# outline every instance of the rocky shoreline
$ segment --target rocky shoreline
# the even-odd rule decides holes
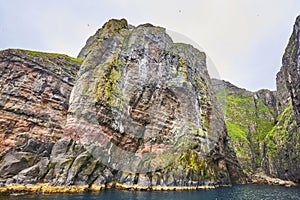
[[[154,186],[146,187],[135,185],[129,185],[113,182],[112,182],[105,185],[105,184],[99,186],[95,185],[85,185],[79,186],[81,185],[65,186],[53,186],[48,183],[28,184],[29,185],[19,184],[8,184],[0,187],[0,195],[15,195],[38,194],[65,193],[72,193],[95,192],[99,192],[108,189],[112,189],[132,191],[172,191],[195,190],[204,190],[215,189],[221,187],[230,187],[233,185],[212,185],[190,186]],[[286,187],[298,187],[300,186],[291,181],[287,181],[276,178],[272,178],[264,174],[256,174],[251,178],[253,178],[248,184],[259,184],[274,185],[278,185]]]
[[[57,186],[52,185],[48,183],[27,184],[9,183],[7,184],[3,183],[0,186],[0,195],[15,195],[38,194],[65,193],[73,193],[94,192],[98,192],[109,189],[125,190],[130,191],[172,191],[195,190],[204,190],[215,189],[221,187],[230,187],[233,185],[215,184],[209,184],[194,186],[142,186],[135,184],[133,185],[129,185],[116,182],[110,182],[105,184],[99,185],[94,184],[88,185]],[[267,175],[262,171],[259,171],[254,174],[250,176],[250,180],[245,184],[272,185],[277,185],[285,187],[299,187],[300,185],[292,181],[279,179],[280,178],[274,178]]]
[[[284,186],[286,187],[299,186],[299,185],[292,181],[279,179],[280,178],[274,178],[267,175],[262,171],[252,175],[251,181],[252,179],[252,183],[256,184],[260,184],[277,185]]]
[[[91,191],[92,192],[99,192],[106,189],[112,189],[112,188],[120,190],[141,191],[172,191],[195,190],[201,190],[214,189],[220,187],[227,187],[232,185],[212,185],[190,186],[156,186],[146,187],[135,185],[128,185],[112,182],[105,185],[98,186],[93,184],[92,186],[87,185],[79,186],[80,185],[68,186],[52,186],[47,183],[31,184],[27,185],[21,184],[8,184],[0,187],[0,194],[8,195],[13,194],[38,194],[61,193],[79,193]]]

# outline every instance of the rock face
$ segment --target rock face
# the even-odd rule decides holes
[[[244,171],[249,174],[254,173],[258,168],[262,168],[266,174],[286,180],[290,180],[299,183],[300,181],[300,90],[300,64],[299,60],[300,56],[300,17],[298,17],[288,44],[282,59],[282,66],[276,77],[277,89],[276,93],[265,90],[261,90],[257,92],[250,92],[239,88],[229,83],[221,84],[223,81],[215,80],[216,89],[221,91],[219,96],[223,94],[219,85],[225,87],[227,94],[225,103],[223,103],[223,110],[225,114],[227,128],[229,134],[232,139],[235,151]]]
[[[33,184],[39,182],[43,179],[48,171],[49,159],[52,149],[54,142],[47,140],[42,141],[38,139],[31,135],[23,133],[25,134],[20,134],[15,137],[15,144],[12,148],[7,151],[3,160],[0,167],[0,174],[1,178],[5,178],[4,183],[16,183]]]
[[[66,121],[69,104],[69,99],[82,59],[76,59],[65,55],[30,51],[26,50],[9,49],[0,52],[0,123],[1,151],[0,158],[1,162],[0,171],[0,176],[7,183],[13,182],[24,183],[37,183],[44,179],[49,170],[50,156],[54,143],[62,137]]]
[[[225,115],[227,129],[239,162],[243,168],[244,172],[250,176],[262,170],[267,175],[285,180],[290,180],[299,183],[299,161],[300,157],[299,152],[299,126],[297,123],[297,116],[296,109],[292,102],[292,97],[290,89],[286,86],[288,85],[292,75],[288,75],[289,66],[283,66],[277,77],[277,92],[262,90],[255,92],[251,92],[237,87],[227,82],[217,80],[213,80],[218,96],[224,97],[224,92],[219,85],[225,86],[226,99],[223,103],[223,111]]]
[[[225,88],[227,94],[225,103],[223,103],[223,110],[225,114],[227,130],[232,139],[235,151],[238,159],[246,173],[251,174],[255,172],[258,168],[262,168],[266,174],[286,180],[290,180],[299,183],[300,179],[300,114],[300,64],[299,60],[300,56],[300,18],[298,17],[294,26],[293,32],[291,36],[282,60],[282,66],[276,77],[277,87],[277,91],[273,92],[266,90],[261,90],[257,92],[250,92],[239,88],[227,82],[223,82],[218,80],[214,80],[216,90],[221,92],[219,96],[223,95],[220,85]]]
[[[137,186],[143,188],[149,188],[157,186],[192,186],[222,184],[229,184],[246,180],[230,145],[222,113],[216,101],[206,66],[206,55],[190,45],[174,43],[163,28],[147,24],[136,27],[128,25],[126,20],[121,20],[110,20],[89,39],[79,55],[79,60],[62,57],[53,58],[48,55],[33,55],[21,51],[11,57],[9,51],[3,51],[3,60],[12,60],[24,54],[18,65],[6,64],[11,62],[5,61],[5,66],[16,67],[16,71],[9,74],[19,80],[19,65],[34,69],[36,79],[24,78],[25,81],[30,80],[33,84],[22,85],[22,91],[30,92],[33,102],[26,100],[33,107],[20,113],[36,110],[26,122],[33,120],[37,122],[27,130],[18,131],[16,123],[10,129],[16,141],[16,146],[7,152],[0,166],[0,177],[6,182],[27,183],[48,182],[54,185],[80,185],[99,186],[115,182],[126,187]],[[79,61],[83,60],[68,103],[68,99]],[[63,137],[54,143],[50,141],[51,137],[40,138],[39,135],[60,137],[63,130]],[[7,91],[8,86],[1,84],[1,91]],[[15,109],[10,115],[16,115],[16,119],[23,119],[16,114]],[[45,112],[44,122],[38,117]],[[33,72],[28,71],[27,76],[31,77]],[[59,60],[63,63],[51,65]],[[67,123],[64,125],[68,108]],[[39,155],[32,160],[32,154]],[[14,91],[16,86],[9,90]],[[6,99],[8,104],[12,101]]]
[[[64,137],[77,141],[84,146],[93,157],[111,169],[121,172],[129,173],[131,178],[122,175],[120,179],[116,177],[117,182],[132,184],[136,182],[144,186],[161,185],[177,185],[181,186],[194,184],[199,185],[207,181],[218,182],[225,184],[239,180],[240,173],[233,153],[228,147],[224,121],[216,105],[209,75],[206,67],[205,54],[186,44],[173,43],[171,38],[166,34],[165,29],[147,24],[129,28],[126,20],[112,20],[107,23],[92,36],[78,56],[85,59],[79,72],[78,78],[71,95],[69,112]],[[236,173],[237,177],[229,176]]]
[[[300,182],[300,115],[300,64],[299,60],[300,56],[300,16],[296,20],[292,34],[283,56],[281,69],[276,78],[277,84],[277,100],[278,114],[277,123],[268,135],[269,141],[267,145],[270,150],[269,151],[266,169],[273,176],[298,182]]]
[[[266,147],[266,137],[275,125],[276,119],[276,93],[268,90],[260,90],[256,92],[251,92],[237,87],[228,82],[219,80],[213,79],[213,85],[215,86],[218,97],[227,99],[222,103],[223,111],[225,115],[227,129],[229,135],[232,140],[232,143],[238,159],[245,173],[251,175],[259,168],[263,167],[265,163],[267,150]]]
[[[0,52],[0,141],[0,153],[6,149],[13,146],[14,139],[18,133],[26,133],[40,137],[40,139],[51,139],[55,140],[61,137],[63,133],[69,103],[68,103],[71,90],[75,81],[75,77],[80,65],[80,59],[74,59],[64,55],[36,52],[25,50],[5,50]]]

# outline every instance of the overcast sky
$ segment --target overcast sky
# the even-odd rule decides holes
[[[221,78],[229,81],[239,86],[253,91],[263,88],[275,89],[275,77],[281,66],[281,59],[291,33],[296,16],[300,14],[300,0],[151,0],[147,1],[141,0],[21,0],[0,0],[0,49],[13,48],[18,48],[61,53],[76,57],[90,35],[94,34],[103,24],[111,18],[126,18],[130,24],[136,25],[149,22],[155,25],[161,26],[184,35],[202,47],[215,64]]]

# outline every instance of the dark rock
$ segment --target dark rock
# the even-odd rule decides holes
[[[277,113],[278,117],[276,125],[268,135],[267,151],[267,161],[264,167],[265,170],[269,175],[280,178],[284,180],[291,180],[300,183],[300,128],[300,73],[300,64],[299,60],[300,54],[300,37],[299,33],[300,25],[300,17],[297,17],[292,34],[282,59],[282,66],[277,75],[276,81],[277,85],[277,94],[278,99],[277,106]]]
[[[34,157],[34,155],[30,153],[18,152],[10,152],[5,155],[4,159],[1,164],[0,169],[0,176],[4,178],[7,178],[12,177],[12,176],[17,174],[24,169],[25,169],[30,166],[29,163]]]
[[[36,183],[39,181],[41,181],[48,171],[49,158],[43,157],[45,158],[41,158],[41,160],[36,164],[19,172],[16,176],[12,177],[16,180],[17,183],[22,184],[31,184]]]
[[[122,174],[120,178],[120,183],[124,184],[125,185],[133,185],[135,184],[135,180],[137,179],[136,175],[131,173],[122,172]]]
[[[145,174],[139,174],[138,179],[137,185],[141,187],[150,187],[151,185],[151,183],[149,177]]]
[[[38,181],[42,180],[48,171],[49,157],[51,150],[52,150],[53,142],[49,141],[42,141],[34,139],[31,135],[25,134],[21,134],[16,137],[16,147],[12,148],[6,153],[4,158],[0,165],[0,177],[5,178],[12,178],[18,183],[35,183]]]
[[[168,173],[165,178],[165,184],[168,186],[174,186],[175,185],[175,181],[174,177],[172,173]]]
[[[93,183],[94,184],[97,186],[100,186],[106,184],[107,182],[105,178],[105,176],[104,178],[101,174]]]

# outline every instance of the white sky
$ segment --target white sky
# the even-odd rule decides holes
[[[281,65],[281,59],[291,33],[296,16],[300,14],[300,0],[147,0],[22,0],[0,0],[0,49],[13,48],[21,48],[42,51],[63,53],[76,57],[90,35],[94,34],[105,22],[112,18],[126,18],[130,24],[136,25],[148,22],[182,34],[199,44],[213,61],[222,79],[227,80],[238,86],[251,90],[257,90],[263,88],[275,89],[275,79]]]

